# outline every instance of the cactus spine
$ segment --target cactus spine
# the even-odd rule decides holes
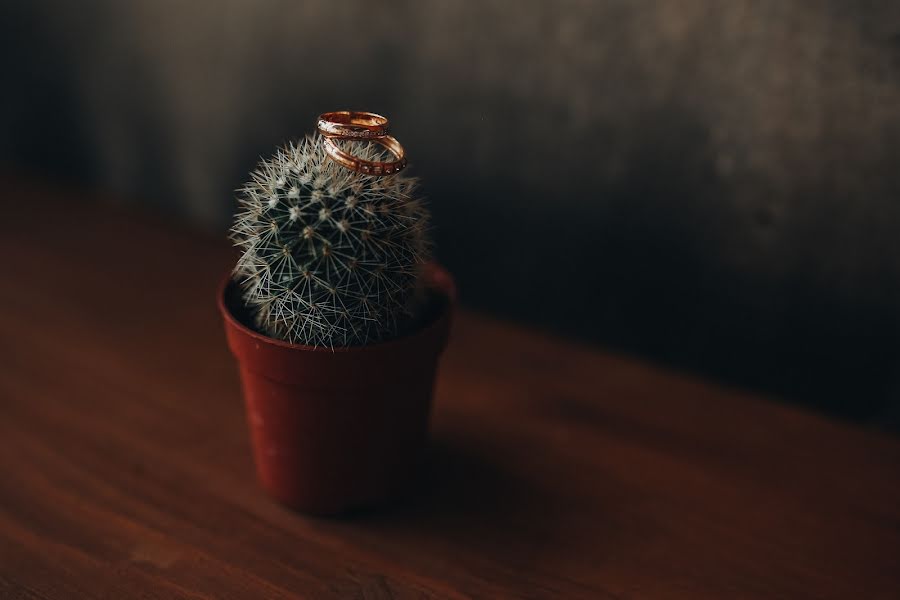
[[[231,240],[243,251],[233,274],[242,287],[244,303],[254,314],[257,328],[269,336],[300,344],[330,347],[362,345],[385,340],[397,335],[414,314],[420,267],[429,260],[430,246],[427,237],[428,212],[419,198],[415,197],[416,180],[402,175],[375,177],[356,173],[338,165],[325,157],[320,136],[309,136],[277,151],[269,160],[262,160],[238,195],[239,208],[231,230]],[[348,141],[354,154],[369,160],[379,158],[378,145]]]

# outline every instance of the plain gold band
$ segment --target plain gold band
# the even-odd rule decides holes
[[[407,163],[402,145],[392,136],[377,137],[369,140],[382,146],[395,156],[396,160],[389,162],[363,160],[344,151],[339,148],[334,138],[330,137],[323,137],[325,151],[329,157],[346,168],[363,174],[379,176],[396,173],[403,169]]]

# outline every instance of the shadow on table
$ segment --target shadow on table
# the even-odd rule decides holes
[[[529,482],[505,470],[486,453],[480,453],[477,448],[458,440],[439,438],[432,439],[422,465],[413,480],[391,500],[381,505],[357,510],[342,516],[342,520],[379,523],[398,522],[422,519],[452,519],[461,515],[483,518],[507,515],[523,510],[523,505],[535,505],[540,497],[540,491]]]
[[[518,569],[528,569],[530,565],[538,564],[551,547],[564,547],[571,552],[567,560],[576,561],[585,544],[589,544],[596,560],[598,550],[595,545],[600,537],[583,530],[582,508],[577,501],[528,477],[527,473],[513,472],[498,460],[484,443],[437,436],[432,440],[427,459],[419,475],[405,492],[386,505],[354,512],[340,519],[356,528],[377,534],[379,540],[414,540],[419,552],[427,553],[429,548],[457,548],[460,553],[473,552],[480,556],[505,556],[516,563]],[[609,515],[599,525],[604,531],[603,538],[609,542],[622,527],[617,521],[619,511],[613,506],[598,506],[595,499],[588,500],[595,522],[598,515]]]

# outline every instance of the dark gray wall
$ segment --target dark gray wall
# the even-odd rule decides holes
[[[434,208],[439,256],[456,272],[466,304],[851,414],[883,416],[900,390],[900,2],[613,0],[609,1],[351,2],[112,0],[13,0],[7,6],[2,158],[97,184],[222,231],[232,210],[231,193],[255,162],[284,140],[311,131],[317,112],[345,107],[375,110],[389,115]]]

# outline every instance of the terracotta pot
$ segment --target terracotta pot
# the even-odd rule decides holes
[[[282,503],[308,513],[330,514],[381,501],[402,485],[417,467],[427,436],[429,414],[438,359],[446,344],[455,300],[455,288],[449,273],[433,265],[425,275],[434,297],[433,313],[416,331],[397,339],[368,346],[330,349],[292,344],[262,335],[249,327],[237,285],[228,276],[219,289],[218,305],[224,319],[227,342],[238,363],[259,480],[270,495]]]

